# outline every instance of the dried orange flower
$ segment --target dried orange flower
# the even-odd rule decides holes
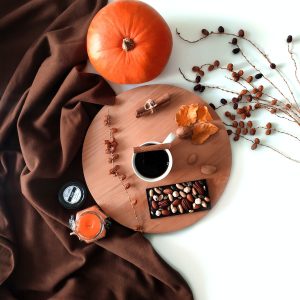
[[[218,127],[211,123],[199,122],[194,125],[192,139],[192,143],[195,144],[203,144],[210,136],[214,134],[219,130]]]

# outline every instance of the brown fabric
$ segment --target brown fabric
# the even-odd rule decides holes
[[[180,275],[163,262],[144,237],[115,223],[109,237],[92,245],[87,245],[70,236],[67,226],[70,213],[59,205],[57,199],[57,192],[64,183],[72,179],[83,180],[81,165],[81,148],[85,133],[93,117],[103,105],[114,103],[114,93],[108,85],[100,76],[83,73],[83,67],[86,62],[85,35],[92,16],[107,2],[99,0],[37,0],[27,1],[5,0],[1,2],[0,17],[0,211],[0,299],[105,299],[193,299],[190,290]],[[87,206],[94,203],[89,195]]]

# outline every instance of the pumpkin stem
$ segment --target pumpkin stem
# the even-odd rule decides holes
[[[126,51],[130,51],[131,50],[135,47],[135,43],[134,43],[133,39],[129,38],[124,38],[122,42],[122,49]]]

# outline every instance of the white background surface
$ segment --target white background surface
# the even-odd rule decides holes
[[[170,234],[146,235],[160,255],[173,267],[180,272],[190,285],[196,300],[267,300],[300,300],[300,239],[299,235],[300,221],[300,164],[294,163],[267,149],[251,151],[249,142],[243,141],[238,143],[232,143],[233,158],[232,173],[227,187],[219,202],[205,218],[189,228]],[[231,0],[219,1],[175,0],[171,1],[153,0],[144,1],[153,6],[165,19],[171,28],[174,44],[171,58],[164,72],[150,83],[166,83],[192,90],[192,85],[182,79],[178,71],[179,66],[191,76],[190,67],[218,59],[223,63],[243,61],[241,56],[231,55],[232,46],[227,44],[228,38],[211,38],[200,44],[190,45],[183,42],[174,34],[177,26],[183,35],[192,39],[198,37],[202,28],[215,31],[222,24],[226,31],[236,32],[241,28],[245,29],[247,36],[257,42],[283,70],[289,73],[289,78],[293,78],[293,69],[287,53],[285,40],[288,34],[300,36],[298,23],[299,13],[295,1],[287,0],[283,2],[257,1],[244,2]],[[268,138],[268,143],[300,159],[300,143],[295,143],[281,135],[275,135]],[[300,134],[298,127],[273,117],[268,113],[256,115],[262,126],[269,120],[273,121],[277,128]],[[217,81],[220,85],[230,87],[230,82],[215,72],[206,77],[203,82],[212,83]],[[218,103],[219,99],[227,94],[210,91],[201,95],[209,102]],[[123,86],[112,84],[117,93],[131,88],[134,86]],[[300,102],[300,86],[292,81],[297,91],[296,95]],[[295,51],[300,54],[300,40],[295,42]],[[261,57],[257,66],[267,66]],[[254,61],[257,55],[249,51],[249,55]],[[244,64],[239,63],[239,68],[244,68]]]

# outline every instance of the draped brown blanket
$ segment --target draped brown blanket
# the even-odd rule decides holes
[[[114,92],[100,76],[82,72],[87,59],[85,45],[85,37],[88,25],[92,17],[107,2],[99,0],[34,0],[30,1],[2,0],[0,6],[0,206],[0,299],[62,299],[66,300],[79,299],[179,299],[184,300],[192,299],[192,295],[185,281],[158,256],[149,243],[142,235],[114,223],[109,237],[91,245],[87,245],[69,236],[68,221],[71,212],[61,207],[57,200],[57,192],[64,183],[74,179],[84,181],[81,165],[81,148],[86,131],[92,119],[102,106],[114,103]],[[94,203],[90,196],[86,207]]]

